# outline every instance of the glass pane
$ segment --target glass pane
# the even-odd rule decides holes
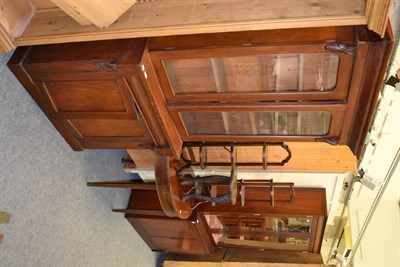
[[[307,250],[309,244],[312,231],[312,226],[313,218],[306,216],[302,217],[284,216],[264,216],[242,215],[231,216],[206,213],[204,215],[210,230],[216,243],[220,245],[237,245],[250,246],[264,248],[300,250]]]
[[[291,136],[324,135],[329,132],[332,114],[325,111],[297,111],[293,112],[281,111],[250,112],[246,111],[232,112],[211,112],[189,111],[180,112],[183,123],[189,135],[293,135]]]
[[[213,75],[211,67],[210,59],[205,58],[203,59],[185,59],[165,60],[163,61],[166,72],[170,83],[173,90],[175,94],[196,93],[212,93],[216,92],[216,84]]]
[[[190,135],[206,135],[213,134],[224,135],[225,131],[224,122],[222,116],[223,114],[220,112],[180,112],[184,124],[188,131]]]
[[[311,233],[311,229],[313,218],[311,217],[303,217],[271,216],[253,216],[247,215],[233,216],[215,215],[206,213],[205,215],[207,219],[209,225],[211,229],[225,229],[229,230],[233,229],[240,230],[245,230],[257,232],[261,231],[288,232],[292,232]]]
[[[175,94],[227,93],[245,93],[268,92],[309,91],[328,91],[334,89],[337,81],[339,62],[339,58],[336,54],[313,53],[306,54],[290,54],[237,57],[215,58],[183,59],[164,60],[163,63],[171,86]]]
[[[311,233],[311,231],[312,217],[269,217],[268,219],[273,227],[269,230],[272,230],[280,232],[294,232]]]

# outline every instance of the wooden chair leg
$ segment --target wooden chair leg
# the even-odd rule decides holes
[[[116,180],[118,181],[113,181],[93,182],[89,182],[88,181],[87,186],[92,187],[99,187],[118,188],[127,188],[141,190],[156,190],[156,187],[155,183],[148,183],[140,182],[136,180]]]

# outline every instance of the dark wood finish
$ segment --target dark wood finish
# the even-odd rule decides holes
[[[322,256],[318,253],[308,253],[284,251],[268,250],[260,250],[240,248],[218,248],[210,255],[192,255],[172,254],[168,254],[164,261],[165,262],[176,262],[180,264],[186,263],[189,265],[201,266],[211,262],[214,263],[218,262],[233,263],[254,263],[268,263],[272,264],[277,263],[280,265],[285,264],[304,264],[300,266],[307,266],[313,264],[312,266],[323,266],[323,261]],[[292,265],[296,267],[300,265]]]
[[[14,73],[57,129],[74,150],[81,150],[87,148],[151,148],[160,147],[167,150],[170,146],[160,124],[147,91],[143,74],[139,69],[147,39],[112,40],[97,42],[77,43],[39,46],[19,48],[9,62],[8,66]],[[175,147],[173,154],[178,155],[180,148]]]
[[[156,185],[125,181],[89,183],[87,186],[133,188],[128,207],[113,211],[126,213],[126,217],[152,249],[167,252],[198,254],[210,253],[217,245],[211,235],[222,233],[248,235],[254,234],[249,230],[209,229],[204,213],[216,214],[231,219],[243,215],[253,219],[258,216],[312,216],[312,233],[270,233],[274,237],[286,237],[290,236],[310,238],[307,252],[319,252],[327,215],[324,189],[297,188],[294,203],[288,203],[292,191],[281,188],[275,188],[276,201],[274,206],[261,202],[269,192],[259,188],[246,188],[246,203],[242,208],[239,204],[221,203],[216,205],[202,204],[196,209],[192,207],[192,202],[181,202],[182,191],[177,174],[183,141],[218,141],[241,142],[324,141],[334,144],[347,144],[359,158],[363,147],[363,142],[370,124],[392,45],[390,32],[384,40],[362,27],[332,27],[190,35],[50,45],[18,48],[8,64],[10,68],[56,128],[75,151],[90,148],[148,148],[155,151]],[[177,81],[168,78],[163,60],[220,58],[241,56],[253,57],[265,55],[311,53],[337,56],[339,63],[336,84],[332,91],[256,91],[252,88],[245,88],[238,94],[233,89],[211,94],[207,89],[196,93],[189,88],[185,94],[175,94],[172,88]],[[207,112],[270,112],[325,111],[333,114],[328,133],[296,136],[292,135],[242,134],[240,126],[235,134],[190,134],[179,113],[184,111]],[[222,63],[215,60],[213,70],[189,75],[203,77],[224,75],[217,66]],[[206,120],[205,127],[222,129],[225,125]],[[284,81],[289,89],[292,84],[292,80]],[[307,65],[307,76],[313,73]]]
[[[87,43],[37,46],[29,48],[23,48],[21,52],[16,53],[10,61],[9,66],[13,71],[73,149],[78,150],[86,148],[135,148],[145,145],[153,144],[154,142],[131,93],[132,88],[127,84],[125,75],[118,70],[119,66],[125,64],[134,65],[140,63],[140,57],[146,43],[146,39],[132,40],[112,41]]]
[[[276,251],[271,251],[265,250],[263,251],[250,249],[236,248],[228,248],[225,255],[223,260],[226,262],[258,262],[281,263],[294,263],[317,264],[323,264],[322,256],[318,253],[304,253],[298,252]]]
[[[338,103],[334,104],[328,103],[299,104],[295,105],[288,103],[283,103],[280,102],[272,104],[266,105],[260,103],[254,104],[205,104],[199,105],[197,104],[188,106],[186,105],[170,105],[169,108],[171,116],[174,120],[177,128],[184,141],[223,141],[252,142],[260,142],[264,141],[279,142],[283,140],[288,141],[315,141],[319,138],[339,138],[341,132],[342,122],[344,119],[345,104]],[[179,114],[182,111],[210,112],[251,111],[285,111],[289,112],[304,111],[326,111],[331,113],[332,115],[329,132],[324,135],[300,135],[296,136],[270,135],[239,135],[232,134],[228,135],[209,134],[205,135],[189,135],[185,127]],[[206,121],[207,127],[211,129],[212,121]],[[219,123],[219,127],[223,128],[223,124]]]
[[[187,219],[192,213],[192,209],[190,201],[184,202],[180,201],[183,194],[178,176],[177,174],[178,170],[181,166],[177,165],[180,161],[176,161],[171,157],[157,154],[156,152],[155,159],[155,172],[157,191],[159,200],[163,210],[168,216],[181,218],[182,219]]]
[[[197,254],[208,254],[210,253],[200,240],[195,228],[195,222],[184,220],[172,220],[161,218],[147,218],[135,217],[129,214],[126,217],[127,219],[142,237],[143,239],[153,251],[160,251],[170,253]]]
[[[289,199],[291,195],[291,190],[279,187],[275,189],[275,197],[277,201],[273,207],[263,201],[268,193],[268,188],[262,187],[247,187],[246,194],[249,198],[244,207],[239,204],[233,205],[226,203],[220,203],[214,206],[210,204],[203,204],[193,210],[190,215],[183,219],[164,212],[162,203],[154,183],[146,183],[127,180],[129,181],[89,182],[88,186],[132,188],[131,194],[127,208],[119,209],[113,209],[114,212],[124,212],[126,218],[141,236],[151,249],[164,252],[190,254],[211,254],[215,248],[221,246],[246,248],[253,246],[248,244],[240,245],[216,243],[211,234],[220,234],[254,236],[261,236],[265,234],[275,239],[290,238],[305,238],[309,239],[308,247],[301,246],[297,249],[293,247],[286,248],[286,250],[302,250],[315,253],[320,251],[327,214],[326,208],[325,189],[313,188],[296,188],[296,194],[294,202],[280,201]],[[211,228],[206,218],[206,214],[214,214],[227,221],[244,221],[253,222],[264,221],[264,216],[288,218],[292,217],[312,219],[312,223],[307,224],[308,230],[284,232],[284,231],[275,232],[271,230],[266,231],[259,232],[252,230]],[[169,166],[171,157],[162,156],[168,166],[173,167],[170,173],[174,172],[180,166],[174,160]],[[280,242],[269,247],[269,249],[285,249]],[[229,191],[228,186],[221,186],[223,191]],[[172,209],[178,207],[173,205]],[[294,226],[296,230],[298,226]]]
[[[93,182],[89,182],[88,181],[87,186],[92,187],[99,187],[118,188],[129,188],[139,190],[156,190],[156,186],[155,183],[146,183],[135,180],[116,180],[114,181]]]
[[[332,144],[348,145],[356,156],[360,158],[364,140],[372,118],[373,112],[382,83],[386,64],[391,52],[393,35],[390,31],[390,26],[383,39],[362,26],[331,27],[300,29],[262,31],[218,34],[205,34],[162,37],[150,38],[149,54],[165,96],[169,111],[178,129],[179,133],[184,141],[245,141],[249,142],[264,141],[323,141]],[[295,53],[311,52],[334,54],[339,57],[339,70],[336,90],[321,92],[311,91],[291,92],[287,91],[277,92],[256,92],[252,89],[244,88],[242,93],[233,93],[225,89],[221,91],[218,87],[226,88],[226,83],[217,84],[216,89],[207,87],[207,83],[214,84],[213,79],[199,79],[199,84],[204,80],[205,89],[200,89],[195,93],[188,89],[182,93],[174,93],[173,88],[179,82],[170,77],[167,66],[170,61],[163,60],[185,60],[230,57]],[[228,111],[247,111],[260,110],[262,106],[266,109],[274,109],[278,105],[291,105],[293,109],[304,110],[305,105],[316,106],[343,105],[340,114],[334,114],[334,121],[331,125],[329,133],[323,136],[314,136],[234,135],[213,134],[203,135],[190,135],[184,127],[179,111],[199,111],[210,112],[215,110]],[[224,78],[220,71],[215,71],[215,65],[213,71],[206,73],[202,67],[198,67],[199,73],[181,74],[180,81],[191,78],[182,75],[205,77],[212,76]],[[224,127],[220,122],[218,125],[210,123],[209,128],[218,127]]]
[[[47,108],[46,112],[52,117],[60,120],[84,148],[91,144],[95,143],[97,148],[103,147],[103,144],[115,144],[115,146],[123,148],[127,146],[139,147],[140,144],[153,143],[150,135],[131,97],[127,86],[122,77],[118,77],[117,73],[96,73],[96,75],[80,74],[76,75],[49,75],[49,79],[45,80],[32,74],[32,76],[42,94],[42,99],[46,104]]]
[[[340,27],[330,27],[188,35],[48,45],[18,48],[9,62],[10,68],[57,129],[74,150],[81,150],[87,148],[149,148],[179,160],[183,141],[240,141],[247,142],[268,141],[323,141],[333,144],[348,145],[356,155],[360,156],[384,75],[384,70],[391,51],[393,34],[388,30],[384,40],[362,26],[344,26]],[[189,88],[183,95],[172,92],[173,80],[169,81],[162,61],[168,59],[200,59],[229,57],[233,58],[263,55],[293,55],[298,53],[334,56],[338,58],[338,70],[336,84],[331,91],[317,91],[315,87],[291,92],[293,78],[283,82],[288,87],[279,92],[263,91],[247,86],[236,93],[237,88],[212,94],[208,89],[195,93]],[[184,128],[178,112],[183,110],[220,111],[285,110],[320,110],[331,111],[332,106],[340,107],[340,112],[334,108],[333,120],[329,133],[316,136],[294,136],[261,134],[205,135],[190,136]],[[203,77],[214,76],[224,80],[220,62],[215,60],[211,73],[193,73],[189,76]],[[313,67],[304,65],[307,77],[313,80]],[[244,84],[253,79],[245,75]],[[262,74],[268,76],[272,69]],[[210,124],[209,128],[222,126]],[[228,86],[222,82],[219,87]],[[206,83],[205,78],[198,81]]]
[[[203,220],[207,222],[206,216],[217,216],[221,222],[228,225],[225,227],[212,226],[214,222],[210,222],[210,226],[209,235],[216,234],[226,237],[231,237],[229,242],[219,241],[216,245],[218,246],[231,247],[275,249],[280,250],[307,251],[310,253],[318,253],[321,247],[327,216],[325,189],[311,188],[295,188],[296,194],[293,204],[287,201],[276,201],[274,207],[262,201],[268,195],[267,188],[248,188],[245,193],[252,199],[243,206],[221,203],[214,206],[210,204],[205,204],[199,207],[198,211]],[[305,217],[312,219],[311,232],[290,232],[265,230],[264,224],[267,217],[280,217],[284,218],[293,217]],[[286,245],[277,239],[293,238],[308,239],[308,245]],[[290,196],[290,190],[282,188],[275,188],[275,198],[283,200],[287,200]],[[247,223],[252,225],[252,228],[245,230],[238,226]],[[244,240],[234,240],[238,236],[244,236],[248,238]],[[263,237],[268,237],[271,241],[265,242]],[[275,241],[271,239],[276,239],[275,243],[270,243]],[[250,240],[259,240],[254,242]]]
[[[176,50],[189,49],[193,48],[197,49],[201,48],[218,47],[236,47],[244,44],[263,45],[267,44],[280,45],[290,44],[296,42],[300,44],[314,42],[314,43],[323,42],[327,40],[338,42],[355,42],[356,40],[355,32],[353,27],[341,26],[343,27],[323,27],[323,31],[321,28],[307,28],[257,31],[237,32],[226,33],[196,34],[190,35],[189,39],[187,34],[185,35],[158,37],[151,38],[149,49],[153,51],[165,50],[169,50],[172,48]]]
[[[309,101],[324,100],[340,100],[345,99],[347,95],[354,55],[353,54],[335,53],[339,58],[340,64],[337,83],[333,90],[321,92],[315,91],[293,92],[282,92],[238,93],[226,92],[222,94],[212,93],[186,93],[175,96],[163,65],[163,60],[179,59],[216,58],[232,57],[259,56],[272,55],[276,54],[321,53],[332,54],[331,52],[327,52],[326,47],[327,43],[319,44],[299,44],[272,46],[271,44],[263,46],[229,48],[230,40],[226,40],[227,47],[223,49],[211,47],[207,49],[198,49],[157,51],[150,51],[150,56],[154,67],[168,103],[177,102],[181,102],[185,103],[196,102],[224,101],[237,102],[270,101],[285,101],[305,100]],[[193,77],[199,73],[192,73]]]
[[[240,204],[234,205],[227,203],[223,203],[213,206],[209,203],[199,206],[199,211],[215,212],[222,213],[243,213],[274,214],[294,214],[304,216],[327,216],[326,198],[325,189],[323,188],[295,188],[296,196],[295,194],[294,203],[292,204],[287,201],[291,196],[291,191],[286,188],[275,188],[275,199],[277,200],[274,207],[267,203],[258,201],[247,201],[243,208]],[[248,188],[246,191],[246,195],[251,196],[251,199],[256,200],[265,200],[266,195],[268,195],[268,190],[261,188]],[[278,201],[280,200],[286,200],[284,201]]]
[[[46,107],[44,102],[41,99],[41,97],[37,87],[32,80],[30,76],[24,66],[23,63],[26,56],[33,47],[21,47],[17,49],[8,63],[8,66],[10,69],[22,84],[40,108],[44,111]],[[83,150],[83,148],[76,138],[68,131],[66,131],[65,127],[61,121],[51,117],[47,116],[50,121],[71,147],[73,149],[77,151]]]
[[[313,251],[320,251],[323,240],[323,235],[324,235],[327,218],[327,216],[319,216],[316,228],[316,233],[320,233],[313,236],[313,242],[314,246],[313,247]]]
[[[227,248],[215,248],[212,253],[213,254],[206,255],[202,255],[184,254],[180,254],[168,253],[164,261],[176,261],[197,262],[222,262],[224,258]]]
[[[263,199],[268,192],[262,188],[248,188],[246,194],[252,199],[242,208],[240,204],[232,205],[228,203],[215,205],[207,204],[200,205],[187,219],[166,216],[158,199],[158,193],[154,190],[146,190],[146,188],[132,189],[132,192],[127,209],[117,209],[113,211],[126,213],[126,218],[153,250],[177,253],[202,254],[209,254],[217,247],[221,245],[214,242],[212,235],[223,232],[234,235],[246,235],[245,231],[238,232],[233,230],[210,230],[204,215],[209,214],[216,214],[230,220],[245,216],[259,218],[263,216],[290,217],[303,217],[312,218],[311,233],[281,232],[269,233],[270,236],[280,237],[309,238],[309,245],[304,250],[315,253],[319,252],[327,216],[325,190],[316,188],[296,188],[296,196],[293,204],[278,201],[273,208],[268,203],[256,201]],[[275,195],[276,199],[288,199],[291,191],[283,188],[275,188]],[[275,246],[276,250],[283,246]],[[247,233],[253,236],[255,232]],[[245,244],[239,247],[246,247]]]
[[[188,254],[210,254],[212,251],[212,246],[206,231],[206,226],[202,224],[202,221],[197,220],[195,216],[191,216],[186,219],[180,219],[176,217],[169,217],[163,211],[158,198],[156,190],[149,190],[133,189],[131,195],[127,209],[119,209],[115,211],[126,212],[126,218],[141,236],[151,249],[157,251]]]
[[[157,193],[155,190],[132,190],[128,205],[128,208],[124,209],[126,213],[133,214],[139,214],[142,216],[161,216],[166,217],[166,214],[164,213],[159,201]],[[116,211],[122,210],[121,208]]]
[[[142,83],[147,85],[146,89],[154,111],[157,115],[157,119],[159,122],[160,127],[164,133],[165,137],[168,141],[169,146],[171,149],[172,153],[175,157],[175,159],[179,159],[180,157],[182,145],[182,140],[168,112],[166,105],[165,99],[162,93],[162,90],[156,76],[154,69],[147,52],[143,56],[142,60],[143,64],[142,71],[142,80],[146,78],[146,83]]]
[[[393,42],[391,39],[375,43],[371,43],[369,46],[367,61],[363,70],[364,79],[360,85],[361,89],[356,99],[354,100],[357,104],[353,114],[352,127],[349,134],[348,144],[357,157],[360,157],[364,146],[364,141],[370,126],[371,122],[377,103],[378,96],[383,84],[383,80],[386,72],[385,66],[387,66],[393,46]],[[365,77],[369,77],[366,80]]]

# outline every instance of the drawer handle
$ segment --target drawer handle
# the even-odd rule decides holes
[[[350,55],[351,55],[355,52],[357,47],[356,46],[355,44],[347,44],[342,43],[338,44],[326,45],[325,48],[327,51],[334,52],[339,52],[344,53]]]
[[[336,137],[333,137],[329,138],[316,138],[315,141],[318,142],[325,142],[331,145],[337,145],[339,143],[339,139]]]

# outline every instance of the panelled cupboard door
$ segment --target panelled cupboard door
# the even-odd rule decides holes
[[[217,101],[240,102],[271,101],[305,101],[328,100],[343,100],[347,98],[355,52],[355,45],[343,45],[347,50],[339,52],[341,45],[332,43],[318,43],[316,44],[274,45],[217,48],[156,51],[150,51],[150,56],[165,94],[167,102],[213,102]]]
[[[202,239],[197,232],[195,224],[190,220],[173,220],[169,218],[151,218],[127,217],[127,219],[146,242],[152,250],[172,253],[195,254],[207,254],[209,253],[207,244],[204,244]]]
[[[152,144],[152,139],[136,105],[128,84],[122,74],[117,71],[94,71],[60,72],[56,68],[41,71],[39,72],[32,70],[31,77],[37,88],[39,97],[43,104],[42,108],[52,121],[54,120],[64,128],[60,134],[71,134],[82,148],[133,148],[138,147],[142,144]]]

